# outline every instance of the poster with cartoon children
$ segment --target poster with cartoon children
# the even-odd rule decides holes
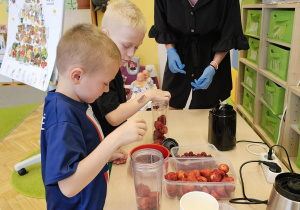
[[[64,1],[58,0],[22,0],[14,1],[10,0],[9,9],[8,32],[7,39],[6,50],[0,72],[0,74],[25,83],[41,90],[46,91],[54,68],[56,55],[56,47],[61,36],[62,32],[64,5]]]

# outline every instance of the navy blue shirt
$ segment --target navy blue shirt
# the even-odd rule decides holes
[[[76,101],[60,93],[52,92],[48,92],[45,101],[41,133],[41,152],[42,176],[45,187],[46,193],[47,209],[73,209],[103,209],[107,190],[108,168],[107,163],[97,176],[78,194],[71,198],[64,196],[61,192],[58,185],[58,181],[62,180],[72,175],[76,170],[79,162],[89,155],[101,142],[103,138],[103,133],[92,112],[91,107],[87,104]]]

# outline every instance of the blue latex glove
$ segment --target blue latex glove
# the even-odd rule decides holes
[[[194,87],[193,92],[194,90],[203,89],[207,89],[210,85],[213,79],[214,73],[215,75],[215,71],[210,65],[206,67],[203,73],[199,79],[197,81],[195,78],[194,82],[191,82],[191,85]]]
[[[180,58],[175,49],[176,48],[169,48],[167,51],[168,60],[169,68],[172,73],[179,73],[186,74],[186,72],[182,69],[186,66],[183,64],[182,65]]]

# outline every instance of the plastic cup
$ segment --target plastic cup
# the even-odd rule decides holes
[[[219,210],[219,205],[217,201],[214,197],[207,193],[198,191],[192,191],[194,192],[190,192],[183,195],[180,200],[180,210]]]
[[[162,141],[167,138],[168,132],[168,128],[167,124],[168,120],[167,121],[169,105],[168,102],[152,102],[152,107],[153,135],[153,140],[154,144],[158,144],[161,145]]]
[[[131,163],[132,171],[134,178],[135,189],[136,195],[137,209],[143,209],[156,210],[160,209],[162,188],[162,178],[163,174],[164,158],[161,152],[157,150],[153,149],[142,149],[134,152],[131,156]]]

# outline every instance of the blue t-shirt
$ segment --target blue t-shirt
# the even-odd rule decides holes
[[[63,209],[89,209],[93,210],[98,209],[103,209],[107,192],[108,168],[107,163],[97,176],[79,193],[75,196],[71,198],[64,196],[61,192],[58,185],[58,181],[62,180],[72,175],[76,170],[79,162],[89,155],[100,143],[103,139],[103,134],[101,129],[93,114],[91,107],[87,104],[76,101],[60,93],[54,92],[48,92],[45,102],[41,131],[41,152],[42,176],[46,192],[47,210],[56,209],[54,210]]]

